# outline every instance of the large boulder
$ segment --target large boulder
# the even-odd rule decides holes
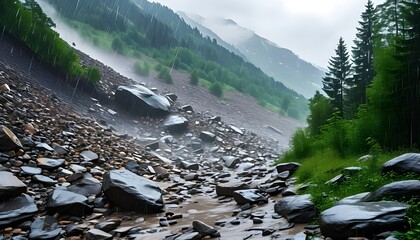
[[[316,216],[315,205],[311,201],[311,195],[308,194],[304,195],[290,196],[284,198],[275,204],[274,211],[285,218],[290,222],[297,223],[306,223],[312,220]]]
[[[398,202],[389,202],[384,201],[380,202],[361,202],[345,205],[337,205],[321,213],[319,222],[322,236],[334,238],[334,240],[346,240],[350,237],[362,237],[371,238],[375,235],[383,232],[403,230],[406,222],[404,217],[409,206]]]
[[[20,141],[12,131],[8,128],[4,126],[0,126],[0,152],[5,151],[15,150],[21,148],[22,148],[22,144]]]
[[[46,206],[48,210],[54,212],[58,212],[63,215],[75,216],[80,217],[91,213],[92,211],[91,207],[87,203],[87,198],[83,195],[68,191],[64,189],[57,188],[53,192],[48,201]]]
[[[24,194],[20,196],[6,201],[0,202],[0,227],[9,226],[16,222],[26,219],[31,218],[36,214],[38,210],[36,205],[33,199],[28,195]]]
[[[10,172],[0,171],[0,200],[4,200],[16,197],[26,192],[27,186],[15,176],[11,173]]]
[[[119,207],[127,210],[145,213],[150,213],[159,212],[164,206],[161,189],[152,181],[137,175],[127,170],[111,170],[104,175],[103,182],[103,189],[106,196],[110,201]]]
[[[188,120],[185,118],[181,116],[177,115],[174,115],[170,116],[165,120],[164,125],[165,129],[172,133],[178,133],[182,132],[186,130],[188,126]]]
[[[131,113],[135,115],[146,116],[158,116],[168,114],[170,109],[170,103],[167,98],[164,97],[153,92],[149,89],[143,86],[139,85],[132,85],[130,86],[119,86],[115,94],[115,102],[123,108],[127,110]]]
[[[400,181],[391,183],[383,186],[374,191],[361,199],[361,201],[371,202],[374,201],[379,201],[385,198],[391,198],[397,200],[404,198],[408,199],[416,196],[420,196],[420,180],[407,180],[405,181]]]
[[[404,173],[412,172],[420,174],[420,154],[416,153],[407,153],[390,160],[383,165],[381,169],[381,173],[386,173],[391,171],[403,174]]]

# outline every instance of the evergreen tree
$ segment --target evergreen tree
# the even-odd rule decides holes
[[[308,128],[307,128],[311,136],[315,136],[320,134],[321,127],[326,124],[329,117],[331,117],[332,111],[330,104],[329,99],[323,95],[318,91],[316,91],[315,95],[311,98],[309,100],[309,108],[310,112],[308,118],[307,117]]]
[[[361,15],[362,20],[358,22],[361,25],[357,29],[356,39],[354,41],[354,46],[352,50],[353,62],[353,70],[354,74],[346,95],[346,105],[351,116],[354,116],[358,107],[367,102],[366,93],[366,89],[373,79],[375,74],[373,67],[373,51],[374,39],[373,26],[375,22],[375,14],[374,7],[371,0],[368,0],[365,11]]]
[[[328,71],[323,79],[323,89],[326,93],[331,99],[333,108],[337,108],[342,118],[344,115],[344,92],[346,85],[351,84],[351,65],[348,52],[346,46],[342,37],[340,37],[338,45],[335,51],[337,55],[332,57],[329,62]]]

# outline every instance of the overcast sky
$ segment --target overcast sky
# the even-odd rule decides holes
[[[354,39],[361,13],[364,11],[367,0],[151,0],[167,6],[175,11],[182,11],[197,14],[207,18],[220,18],[231,19],[241,25],[254,31],[261,36],[275,43],[281,47],[287,48],[293,51],[302,58],[321,67],[326,67],[331,56],[334,55],[334,50],[337,46],[339,37],[343,37],[349,49]],[[383,3],[385,0],[371,0],[375,5]]]

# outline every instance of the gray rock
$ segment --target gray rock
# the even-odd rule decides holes
[[[46,143],[38,143],[35,147],[36,149],[44,151],[51,151],[51,153],[54,149],[51,146]]]
[[[191,111],[189,112],[194,112],[193,107],[190,105],[183,105],[182,107],[181,105],[181,110],[186,112]]]
[[[168,114],[170,107],[170,103],[166,97],[156,94],[152,91],[144,86],[138,85],[132,85],[130,86],[119,86],[115,94],[115,102],[123,108],[124,108],[133,114],[143,116],[156,116]]]
[[[283,199],[276,203],[274,207],[274,211],[285,218],[290,222],[297,223],[306,223],[312,220],[316,216],[315,205],[311,201],[311,195],[307,194],[305,195],[291,196],[283,198]]]
[[[387,231],[394,231],[403,230],[406,222],[404,217],[409,206],[408,205],[396,202],[384,202],[360,202],[348,205],[337,205],[321,213],[320,218],[320,227],[322,236],[334,238],[334,240],[342,240],[347,239],[350,237],[362,237],[371,238],[377,234]]]
[[[290,177],[290,172],[288,171],[285,171],[281,172],[277,174],[277,178],[282,179],[280,180],[284,180]]]
[[[369,202],[382,200],[385,198],[391,198],[395,200],[399,200],[405,198],[409,199],[416,196],[420,196],[420,180],[407,180],[403,181],[395,182],[385,185],[374,191],[369,194],[361,199],[361,201]]]
[[[341,182],[345,180],[345,178],[344,174],[340,174],[338,175],[326,182],[324,183],[327,184],[335,184]]]
[[[87,203],[87,198],[83,195],[72,192],[62,189],[55,189],[49,199],[46,206],[49,211],[58,212],[63,215],[76,216],[80,217],[91,213],[92,211],[91,207]]]
[[[33,175],[38,175],[42,173],[42,169],[41,168],[26,166],[22,166],[21,169],[23,174],[32,176]]]
[[[43,217],[39,217],[34,220],[30,227],[30,236],[29,234],[30,239],[54,239],[59,236],[59,235],[63,228],[59,228],[57,220],[54,217],[50,216],[45,216]]]
[[[95,153],[91,151],[84,151],[80,153],[80,156],[82,156],[84,161],[90,162],[98,160],[99,158],[98,154]]]
[[[301,164],[294,162],[291,162],[287,163],[282,163],[277,165],[276,168],[278,173],[284,172],[285,171],[289,171],[290,175],[291,175],[298,170],[301,165]]]
[[[95,224],[94,228],[105,232],[109,232],[117,228],[121,223],[121,221],[119,220],[113,220],[115,221],[110,221],[100,222],[96,224]]]
[[[235,132],[241,135],[245,134],[244,133],[242,130],[232,125],[230,125],[230,128]]]
[[[165,120],[164,125],[165,129],[172,133],[178,133],[183,132],[187,129],[188,125],[188,120],[185,118],[181,116],[177,115],[174,115],[170,116]]]
[[[195,171],[199,170],[199,166],[200,167],[198,163],[192,163],[185,161],[181,161],[180,166],[182,168],[188,170],[195,170]]]
[[[1,202],[0,205],[0,227],[10,226],[16,222],[26,219],[31,218],[36,214],[38,210],[33,199],[29,195],[23,194],[21,196]]]
[[[88,231],[86,235],[86,240],[108,240],[112,239],[113,236],[112,235],[98,229],[92,229]]]
[[[55,169],[64,165],[65,161],[64,159],[60,159],[44,158],[37,158],[37,161],[38,167],[43,168],[41,169],[51,170]]]
[[[200,135],[199,138],[204,142],[212,142],[216,139],[216,135],[210,132],[206,131],[202,131],[201,133],[200,131]]]
[[[68,226],[67,224],[66,230],[65,228],[66,234],[68,237],[71,236],[78,236],[83,234],[84,228],[83,226],[74,224],[69,224]]]
[[[229,168],[235,168],[235,167],[240,161],[240,159],[236,157],[232,156],[223,156],[221,159],[224,161],[225,165]]]
[[[349,176],[357,173],[361,171],[362,169],[362,167],[346,167],[348,168],[344,168],[342,171],[342,174],[346,176]]]
[[[408,153],[397,157],[387,162],[382,166],[381,171],[382,174],[393,171],[394,172],[402,174],[411,172],[420,174],[420,154],[418,153]]]
[[[207,236],[214,237],[220,237],[220,233],[214,228],[198,220],[194,220],[192,223],[194,230],[198,232],[203,237]]]
[[[27,186],[10,172],[0,171],[0,201],[6,200],[12,198],[17,197],[23,193],[25,193],[27,189]]]
[[[73,182],[72,182],[71,186],[68,187],[67,190],[73,192],[83,195],[87,197],[92,195],[95,196],[101,193],[102,187],[101,182],[95,178],[89,173],[85,173],[82,178]]]
[[[175,240],[198,240],[202,239],[200,233],[196,232],[192,232],[188,233],[185,233],[175,238]]]
[[[151,213],[160,211],[164,206],[161,189],[152,181],[137,175],[127,170],[111,170],[104,175],[103,182],[103,190],[107,198],[116,205],[127,210],[145,213]]]
[[[41,175],[36,175],[32,177],[33,180],[37,182],[39,182],[45,185],[51,186],[56,184],[57,182],[57,181],[52,179],[49,177]]]
[[[249,203],[249,204],[266,203],[268,202],[268,199],[257,192],[259,191],[255,189],[247,189],[245,190],[238,190],[234,191],[233,196],[235,201],[239,204],[245,204]]]
[[[347,197],[342,199],[335,204],[336,205],[340,205],[351,204],[355,203],[360,202],[360,200],[369,194],[371,192],[365,192],[363,193],[362,193]]]
[[[237,181],[229,181],[231,182],[222,183],[218,183],[216,186],[216,194],[219,196],[224,196],[233,197],[235,191],[238,190],[242,190],[247,189],[249,188],[247,184],[243,182]]]

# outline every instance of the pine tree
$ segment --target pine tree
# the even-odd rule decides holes
[[[362,20],[358,22],[361,25],[357,29],[356,39],[354,41],[354,47],[352,48],[353,64],[353,70],[354,74],[346,95],[346,106],[348,107],[348,111],[351,116],[354,116],[358,107],[367,102],[366,93],[366,89],[373,79],[375,75],[373,67],[373,53],[374,37],[373,26],[376,20],[374,7],[371,0],[368,0],[365,11],[361,15]]]
[[[323,89],[326,93],[331,99],[332,104],[333,108],[337,108],[339,112],[341,117],[344,117],[344,93],[346,85],[351,84],[351,65],[348,52],[346,46],[342,37],[340,37],[338,45],[335,51],[337,55],[332,57],[329,62],[328,71],[323,79]]]

